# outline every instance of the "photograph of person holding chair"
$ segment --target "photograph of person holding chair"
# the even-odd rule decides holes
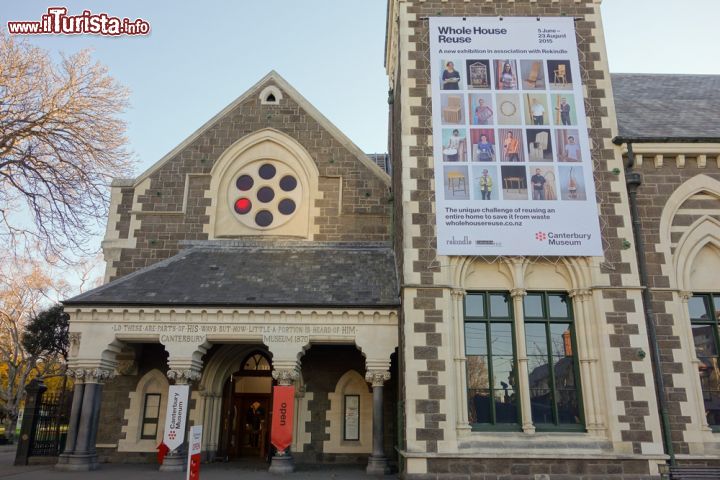
[[[448,61],[443,63],[445,63],[445,67],[443,71],[441,81],[442,79],[441,88],[443,90],[459,90],[459,86],[461,79],[460,73],[454,68],[454,61]]]
[[[491,162],[496,160],[494,129],[470,129],[470,139],[473,151],[473,156],[471,161],[478,162]]]

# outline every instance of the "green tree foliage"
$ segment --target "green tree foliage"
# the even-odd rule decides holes
[[[22,339],[23,346],[28,353],[37,358],[53,357],[60,354],[66,362],[67,361],[69,342],[68,338],[69,324],[69,315],[64,312],[62,305],[57,304],[33,316],[26,326]]]

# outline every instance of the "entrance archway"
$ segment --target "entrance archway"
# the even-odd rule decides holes
[[[273,380],[271,359],[264,352],[257,350],[247,355],[240,364],[240,369],[232,374],[225,382],[223,392],[221,449],[229,460],[246,459],[266,460],[269,454]]]

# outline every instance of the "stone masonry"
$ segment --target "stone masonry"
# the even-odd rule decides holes
[[[258,94],[265,86],[277,84],[270,78],[250,91],[241,103],[213,124],[199,137],[151,173],[148,183],[133,186],[125,184],[121,189],[121,200],[117,208],[118,221],[114,227],[120,239],[135,239],[134,248],[124,248],[112,267],[117,270],[112,279],[120,277],[174,255],[179,249],[178,242],[185,240],[207,240],[208,236],[203,229],[208,220],[210,173],[215,161],[232,143],[251,133],[266,128],[272,128],[291,136],[307,150],[316,163],[320,174],[318,185],[323,196],[314,206],[319,215],[314,219],[319,231],[312,239],[318,241],[390,241],[391,198],[388,184],[364,164],[335,137],[288,95],[284,96],[278,105],[262,105]],[[187,200],[185,198],[186,176],[188,180]],[[338,189],[338,179],[342,179],[342,186]]]
[[[446,352],[451,341],[448,329],[449,313],[445,308],[451,292],[442,266],[450,262],[436,254],[434,197],[436,189],[433,170],[429,55],[427,16],[572,16],[576,18],[577,36],[595,172],[595,178],[605,256],[595,262],[593,299],[604,308],[599,318],[608,334],[611,362],[615,406],[605,413],[615,416],[607,420],[618,425],[619,437],[612,440],[628,453],[639,454],[652,451],[660,440],[656,435],[658,422],[649,363],[637,357],[637,347],[646,341],[634,251],[624,246],[624,241],[632,238],[622,160],[611,141],[617,131],[598,2],[569,0],[466,1],[462,0],[392,1],[387,59],[394,100],[391,111],[393,123],[391,144],[394,160],[395,186],[403,186],[395,194],[398,199],[398,217],[403,219],[401,247],[396,256],[402,264],[403,303],[401,344],[404,352],[402,368],[406,415],[405,446],[416,455],[432,457],[438,453],[449,456],[456,450],[454,427],[445,415],[452,407],[447,400],[447,390],[452,387],[449,359]],[[603,468],[620,468],[627,476],[650,474],[648,462],[637,463],[607,462]],[[448,473],[448,466],[439,459],[427,462],[427,478],[462,478]],[[498,464],[491,462],[472,472],[483,472],[487,478],[515,473],[490,466]],[[530,471],[551,473],[550,466],[528,468],[519,478],[527,478]],[[583,468],[585,472],[601,474],[607,470]],[[478,458],[471,465],[484,462]]]

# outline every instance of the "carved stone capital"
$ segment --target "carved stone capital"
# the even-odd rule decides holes
[[[573,298],[577,297],[580,301],[584,301],[589,299],[592,295],[592,290],[588,289],[574,289],[569,292],[569,298]]]
[[[272,372],[272,377],[277,381],[279,385],[284,386],[289,386],[293,384],[299,377],[299,372],[295,367],[290,369],[274,369]]]
[[[510,291],[510,294],[512,298],[521,297],[523,297],[527,295],[527,290],[522,288],[515,288]]]
[[[466,293],[465,290],[459,289],[453,289],[451,292],[451,296],[452,298],[462,300]]]
[[[391,377],[390,371],[381,371],[371,370],[366,372],[365,379],[369,383],[374,387],[382,387],[386,381],[388,381]]]
[[[67,373],[69,377],[73,378],[76,383],[97,383],[101,384],[108,380],[112,379],[116,374],[114,370],[103,368],[76,368],[74,369],[68,369]]]
[[[170,369],[166,374],[168,378],[173,381],[177,384],[186,384],[200,380],[201,376],[201,372],[191,369]]]
[[[84,369],[74,369],[68,368],[66,371],[67,376],[73,380],[75,384],[84,383]]]

